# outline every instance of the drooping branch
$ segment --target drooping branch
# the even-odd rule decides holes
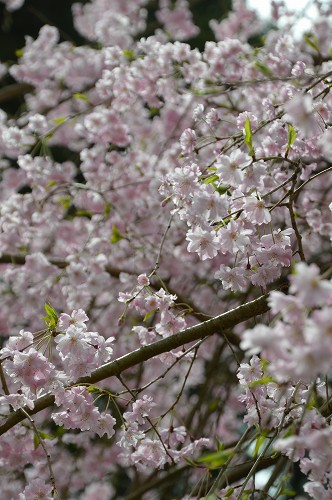
[[[90,376],[81,378],[74,383],[77,384],[94,384],[110,377],[119,375],[124,371],[154,357],[192,342],[217,333],[223,332],[227,338],[229,337],[231,341],[233,335],[238,344],[238,337],[231,333],[227,331],[238,324],[262,314],[266,313],[269,309],[267,302],[267,295],[264,295],[259,298],[231,310],[220,315],[186,329],[172,336],[163,339],[138,349],[104,365],[94,371]],[[25,414],[18,409],[10,415],[4,424],[0,425],[0,436],[26,418]],[[26,407],[23,409],[30,414],[35,414],[54,404],[55,399],[53,395],[46,395],[36,399],[33,411]]]

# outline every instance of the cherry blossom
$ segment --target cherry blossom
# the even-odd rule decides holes
[[[297,32],[297,15],[282,2],[271,2],[276,29],[269,29],[243,1],[236,0],[226,18],[210,21],[211,37],[202,50],[196,47],[197,19],[187,0],[160,0],[154,10],[148,1],[92,0],[72,5],[72,19],[81,41],[74,45],[57,27],[44,25],[35,37],[27,36],[14,61],[0,61],[1,93],[0,128],[0,264],[1,268],[0,353],[0,460],[4,479],[0,487],[0,498],[119,498],[168,496],[174,498],[264,496],[289,489],[289,473],[295,460],[306,477],[305,491],[313,499],[331,498],[331,278],[332,205],[331,200],[331,7],[325,2],[314,2],[316,13],[306,34]],[[262,487],[255,480],[256,471],[268,465],[274,470]],[[20,95],[16,113],[6,100],[12,89],[9,77]],[[22,0],[1,0],[12,14],[23,5]],[[254,45],[263,31],[264,39],[258,47]]]

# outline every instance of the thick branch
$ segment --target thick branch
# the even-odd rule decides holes
[[[10,85],[9,85],[0,89],[0,103],[2,103],[18,98],[23,97],[26,93],[31,92],[34,88],[34,87],[28,84],[24,83],[15,83]]]
[[[243,322],[268,311],[267,296],[265,295],[255,300],[194,326],[172,336],[163,339],[134,351],[106,364],[95,370],[90,376],[79,379],[75,384],[94,384],[112,376],[116,376],[121,374],[125,370],[161,354],[189,343],[217,333],[223,332],[227,338],[232,337],[232,334],[226,331]],[[30,410],[26,407],[23,409],[30,414],[34,414],[39,412],[44,409],[53,405],[55,400],[53,395],[46,395],[36,399],[34,409]],[[19,410],[12,413],[8,418],[4,424],[0,426],[0,436],[27,417]],[[230,341],[235,340],[230,338]]]

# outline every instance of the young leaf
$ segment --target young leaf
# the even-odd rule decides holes
[[[249,150],[249,154],[250,156],[254,156],[255,153],[252,142],[252,133],[250,121],[249,117],[247,115],[244,126],[245,134],[244,141],[247,146],[248,146]]]
[[[74,93],[72,97],[78,99],[85,100],[83,101],[89,102],[89,101],[88,97],[84,94],[80,93]]]
[[[34,441],[34,449],[36,450],[40,444],[40,440],[37,434],[34,434],[33,443]]]
[[[230,487],[226,492],[224,495],[224,498],[228,498],[232,495],[235,490],[233,487]]]
[[[304,34],[303,37],[306,43],[311,47],[317,52],[320,53],[320,50],[317,44],[317,42],[316,38],[311,36],[311,38],[308,34]]]
[[[269,77],[272,77],[273,75],[272,71],[268,68],[269,67],[260,61],[255,61],[254,66],[258,69],[265,75]]]
[[[110,214],[111,210],[111,203],[106,202],[104,206],[104,214],[105,218],[108,218]]]
[[[65,122],[67,118],[65,117],[58,117],[60,118],[56,118],[52,120],[55,124],[61,124]]]
[[[204,184],[209,184],[214,182],[218,180],[219,180],[219,179],[218,175],[214,175],[216,174],[212,175],[208,177],[204,180]]]
[[[292,125],[288,124],[288,140],[287,149],[289,149],[291,145],[295,142],[296,136],[296,131]]]
[[[144,317],[143,322],[145,322],[152,314],[156,312],[156,310],[152,310],[147,313],[146,314]]]
[[[43,318],[48,328],[53,329],[55,329],[58,321],[58,317],[56,312],[49,304],[45,303],[44,307],[46,312],[46,317]]]
[[[111,243],[116,243],[125,238],[125,236],[120,232],[115,224],[113,224],[112,229]]]
[[[233,452],[231,451],[233,450],[222,450],[208,454],[202,456],[197,459],[197,462],[203,464],[209,469],[217,469],[223,466],[227,461]]]

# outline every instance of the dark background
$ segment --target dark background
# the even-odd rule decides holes
[[[85,42],[74,29],[72,21],[71,8],[72,4],[77,2],[77,0],[26,0],[21,9],[13,12],[7,12],[3,3],[0,7],[0,61],[10,61],[14,62],[16,59],[15,51],[25,45],[24,35],[29,35],[36,38],[41,27],[46,24],[55,25],[60,31],[62,40],[70,40],[79,45]],[[231,8],[232,0],[191,0],[189,3],[194,16],[194,22],[201,28],[201,33],[194,39],[190,40],[190,44],[202,49],[206,40],[212,39],[212,33],[208,25],[208,21],[213,18],[219,20],[221,20]],[[144,36],[149,35],[153,33],[156,28],[160,26],[154,17],[154,13],[158,8],[158,0],[151,0],[146,7],[148,10],[148,26]],[[88,0],[81,0],[79,3],[86,4]]]

